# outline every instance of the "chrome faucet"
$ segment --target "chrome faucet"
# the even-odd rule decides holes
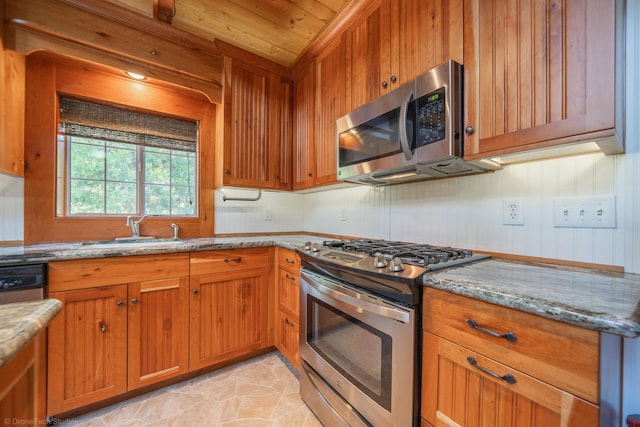
[[[140,223],[145,219],[147,215],[142,215],[138,220],[134,220],[132,216],[127,216],[126,219],[126,225],[131,227],[132,233],[132,238],[136,238],[140,237]]]

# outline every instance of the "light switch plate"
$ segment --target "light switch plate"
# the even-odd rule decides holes
[[[583,228],[616,228],[616,209],[615,196],[596,196],[565,198],[558,198],[554,199],[554,227]]]

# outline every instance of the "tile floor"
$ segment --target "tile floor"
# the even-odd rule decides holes
[[[299,396],[297,375],[289,363],[277,351],[192,379],[160,389],[70,420],[64,420],[60,425],[71,425],[75,427],[111,427],[124,426],[131,427],[154,426],[250,427],[254,426],[291,427],[321,427],[320,423],[302,401]]]

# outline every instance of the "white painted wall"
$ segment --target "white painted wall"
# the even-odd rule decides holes
[[[0,174],[0,241],[21,241],[24,237],[24,223],[23,219],[24,209],[24,179]]]

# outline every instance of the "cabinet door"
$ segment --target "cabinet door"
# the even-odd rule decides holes
[[[274,143],[277,149],[273,156],[277,161],[275,173],[275,188],[283,190],[292,190],[293,166],[293,122],[292,111],[293,93],[292,95],[293,86],[291,80],[272,75],[271,82],[271,88],[269,102],[269,137]]]
[[[392,15],[400,18],[392,21],[392,25],[397,25],[397,31],[391,31],[392,39],[392,74],[397,77],[397,85],[404,83],[438,65],[451,59],[463,64],[463,7],[462,0],[397,0],[392,2]],[[393,59],[397,56],[398,65],[394,67]],[[395,38],[397,33],[397,42]]]
[[[190,282],[191,293],[190,298],[190,370],[198,369],[269,346],[268,306],[267,308],[268,269],[253,269],[234,272],[211,274],[191,277]]]
[[[336,120],[346,114],[345,107],[345,54],[344,39],[341,35],[338,39],[323,51],[316,60],[316,88],[315,92],[316,108],[319,113],[316,117],[315,141],[316,153],[316,174],[315,185],[331,184],[337,182],[337,141]]]
[[[598,425],[598,407],[592,404],[507,366],[424,331],[423,342],[422,417],[434,426],[450,426],[541,427],[581,427]],[[491,372],[497,376],[511,375],[511,383],[491,375]]]
[[[53,292],[48,295],[63,302],[63,308],[59,315],[48,326],[48,414],[55,415],[125,392],[127,388],[127,303],[127,285],[121,285],[93,289],[64,292]]]
[[[363,17],[359,19],[345,31],[346,55],[346,107],[349,112],[377,98],[391,89],[391,83],[398,77],[392,77],[390,73],[391,67],[391,44],[390,27],[391,21],[390,0],[376,0],[364,13]]]
[[[0,89],[2,90],[0,98],[0,172],[18,176],[24,176],[24,141],[25,105],[25,56],[14,51],[2,49],[2,43],[0,39]]]
[[[268,74],[245,66],[234,60],[231,65],[225,63],[225,73],[231,72],[231,79],[225,79],[225,85],[230,81],[230,87],[225,87],[224,98],[224,126],[223,181],[224,185],[258,188],[274,188],[275,182],[273,149],[268,137],[268,111],[269,79]]]
[[[303,73],[294,80],[294,101],[293,105],[294,121],[294,170],[293,189],[296,190],[308,188],[313,186],[315,182],[315,132],[314,67],[309,65]]]
[[[278,338],[277,341],[277,349],[299,370],[299,331],[298,320],[287,313],[279,310],[277,321],[277,329],[276,334]]]
[[[135,389],[188,372],[188,297],[189,287],[188,278],[174,278],[170,279],[133,283],[128,286],[128,390]]]
[[[557,145],[595,137],[612,135],[615,122],[615,4],[614,0],[598,1],[569,0],[562,2],[543,2],[524,0],[500,0],[487,3],[481,0],[464,0],[464,23],[465,109],[466,113],[464,127],[470,131],[465,135],[464,148],[465,158],[477,158]]]

